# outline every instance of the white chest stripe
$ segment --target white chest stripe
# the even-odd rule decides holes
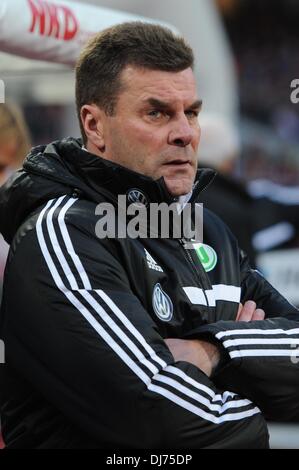
[[[210,306],[216,306],[216,302],[221,300],[239,303],[241,294],[241,288],[236,286],[221,284],[212,285],[212,289],[208,290],[204,290],[200,288],[196,287],[182,287],[187,296],[189,300],[192,304]]]
[[[57,288],[66,296],[69,301],[82,315],[122,361],[142,380],[149,390],[153,391],[167,398],[178,405],[215,424],[247,418],[261,411],[246,399],[240,399],[234,394],[227,392],[216,394],[214,390],[194,380],[178,368],[166,363],[156,353],[151,346],[120,309],[102,290],[87,290],[86,287],[90,287],[90,282],[87,274],[72,244],[64,219],[67,209],[77,200],[62,197],[57,200],[49,201],[39,215],[36,226],[37,235],[41,250]],[[79,289],[78,283],[67,261],[65,247],[66,247],[84,284],[85,289]],[[60,207],[59,227],[65,246],[59,243],[59,239],[56,234],[58,227],[53,224],[54,211]],[[111,311],[109,312],[97,302],[92,293],[99,295]],[[67,278],[72,290],[68,289],[63,280],[61,274]],[[44,232],[46,230],[50,243],[45,240]],[[183,377],[184,383],[179,382],[176,377]],[[86,306],[80,301],[81,296],[85,300]],[[116,339],[111,336],[110,330],[114,332]],[[131,338],[127,334],[128,330],[132,334]],[[145,356],[141,346],[147,351]],[[52,255],[55,251],[58,260]],[[93,316],[92,311],[97,313],[97,317]],[[168,372],[171,376],[167,376],[163,372]],[[205,392],[209,396],[204,396],[201,392]],[[121,321],[116,323],[115,318]],[[155,381],[162,385],[157,385]]]

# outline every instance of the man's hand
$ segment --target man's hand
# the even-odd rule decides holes
[[[244,307],[240,302],[238,313],[236,319],[236,321],[243,321],[247,322],[257,320],[264,320],[265,316],[265,314],[264,310],[256,308],[256,304],[254,301],[250,300],[246,302],[245,301]]]
[[[202,340],[192,339],[187,340],[181,339],[170,338],[168,339],[164,339],[173,356],[176,361],[185,361],[193,364],[203,371],[206,375],[210,377],[214,368],[216,367],[219,362],[220,358],[220,354],[218,348],[213,344]]]
[[[220,358],[220,352],[216,345],[203,340],[191,339],[186,340],[174,338],[167,338],[165,341],[173,356],[176,361],[185,361],[193,364],[203,371],[206,375],[210,377],[214,368],[218,365]],[[239,310],[237,316],[236,321],[245,321],[247,322],[255,320],[264,320],[265,316],[264,310],[256,308],[256,303],[252,300],[245,302],[244,307],[240,302]]]

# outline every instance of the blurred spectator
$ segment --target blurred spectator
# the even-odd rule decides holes
[[[13,104],[4,104],[0,104],[0,185],[4,184],[13,171],[20,167],[24,158],[30,149],[30,143],[29,134],[21,109],[17,106]],[[0,298],[1,300],[2,281],[6,259],[8,251],[8,246],[0,234]]]
[[[217,170],[217,176],[210,186],[201,195],[201,201],[205,207],[217,214],[229,227],[237,238],[240,246],[249,256],[252,264],[255,264],[256,253],[252,244],[252,232],[253,232],[251,199],[242,183],[230,176],[234,171],[236,163],[240,150],[240,144],[238,134],[234,126],[223,117],[215,114],[204,114],[200,117],[201,135],[201,139],[199,147],[199,167],[210,167]]]
[[[284,189],[283,193],[284,197],[275,199],[268,194],[254,195],[248,190],[247,184],[234,176],[234,170],[236,166],[240,149],[238,134],[236,128],[221,116],[210,114],[203,114],[200,119],[201,133],[201,140],[199,148],[199,166],[213,167],[219,171],[211,186],[202,193],[201,200],[205,207],[216,213],[229,227],[237,238],[240,246],[248,255],[252,265],[256,265],[256,255],[261,252],[267,251],[274,248],[291,247],[296,243],[299,231],[299,198],[295,201],[289,202]]]
[[[13,171],[22,165],[23,160],[30,148],[30,144],[29,133],[20,108],[13,104],[0,104],[0,185],[2,185]]]
[[[30,148],[30,144],[29,133],[21,110],[18,106],[11,104],[0,104],[0,185],[3,185],[8,178],[15,170],[21,166],[23,160]],[[0,234],[0,301],[1,303],[2,289],[2,283],[5,265],[9,247]],[[0,429],[0,450],[4,447]]]
[[[216,168],[222,173],[231,173],[235,170],[236,162],[240,153],[240,139],[236,127],[227,119],[219,114],[213,113],[203,113],[198,120],[201,127],[201,137],[199,151],[199,163],[203,162],[206,164]]]

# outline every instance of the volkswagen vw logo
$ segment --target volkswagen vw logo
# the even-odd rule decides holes
[[[127,197],[129,202],[131,203],[135,203],[147,206],[148,202],[147,198],[144,193],[137,189],[132,189],[128,192]]]
[[[159,283],[155,285],[152,297],[152,302],[154,311],[160,320],[165,321],[169,321],[172,319],[173,313],[173,305],[171,300],[169,296],[165,293],[161,287]]]

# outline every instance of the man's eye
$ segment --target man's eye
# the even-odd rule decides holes
[[[199,114],[198,111],[190,110],[188,111],[185,112],[185,113],[187,117],[196,118],[197,118]]]
[[[148,114],[150,117],[159,118],[162,116],[162,112],[158,110],[150,110]]]

